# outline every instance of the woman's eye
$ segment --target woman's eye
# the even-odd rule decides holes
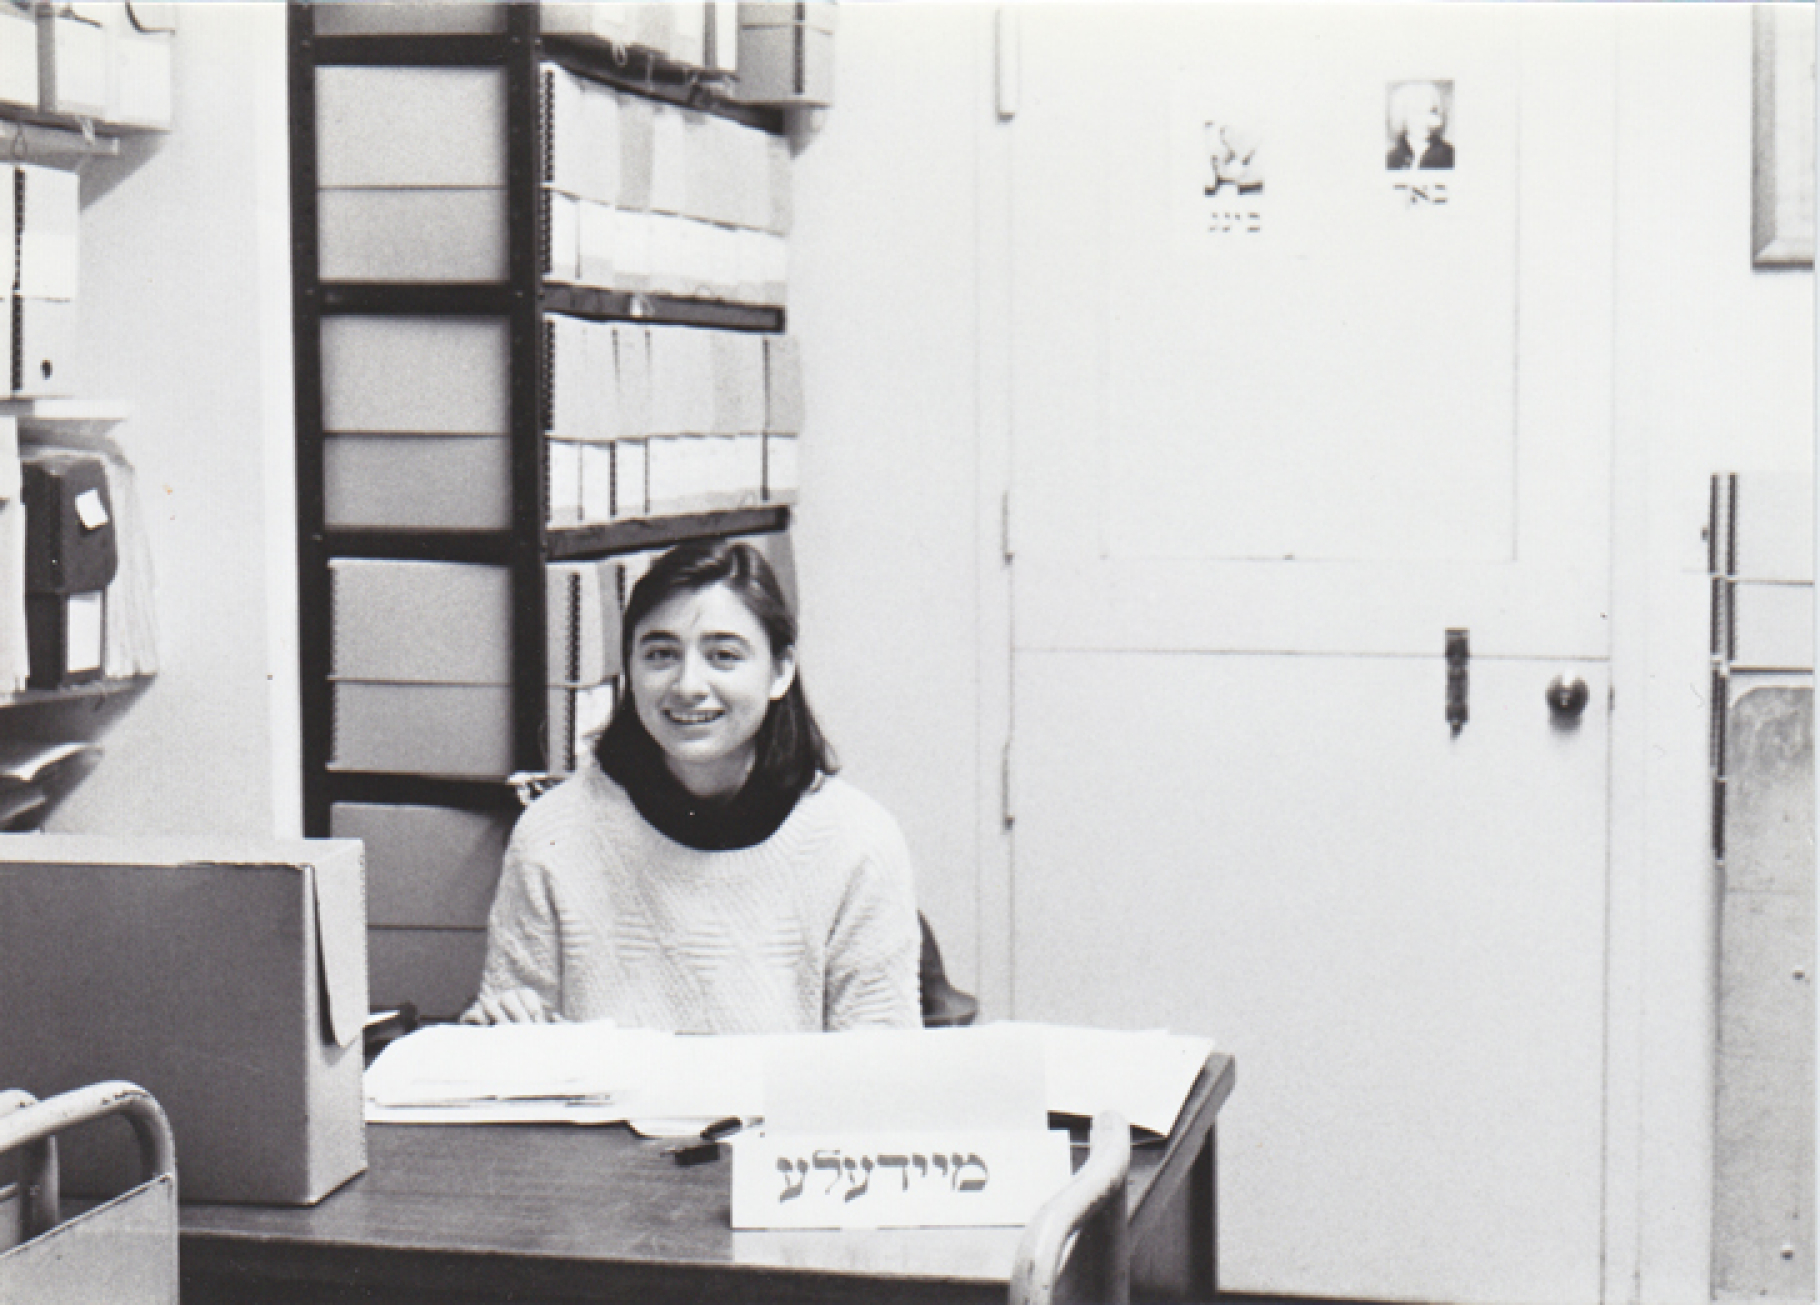
[[[676,656],[675,650],[663,647],[649,647],[644,650],[642,660],[648,665],[658,666],[667,665],[674,661]]]
[[[730,667],[736,665],[744,659],[737,650],[730,648],[719,648],[711,651],[708,655],[711,662],[715,665],[721,667]]]

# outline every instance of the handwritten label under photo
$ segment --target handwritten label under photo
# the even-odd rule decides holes
[[[1071,1178],[1072,1166],[1068,1132],[1057,1130],[1026,1130],[1013,1132],[935,1132],[860,1134],[742,1134],[732,1142],[731,1212],[734,1229],[774,1229],[1022,1226]]]

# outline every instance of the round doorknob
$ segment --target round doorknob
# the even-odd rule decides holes
[[[1558,718],[1570,720],[1579,718],[1586,706],[1590,696],[1586,682],[1577,676],[1570,679],[1565,676],[1556,676],[1547,686],[1545,697],[1551,711]]]

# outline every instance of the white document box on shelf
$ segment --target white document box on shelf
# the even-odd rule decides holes
[[[36,110],[40,102],[37,21],[28,9],[21,9],[11,4],[2,4],[0,8],[0,104]]]
[[[331,561],[332,681],[335,735],[331,769],[503,778],[512,771],[511,580],[507,568],[477,564],[343,558]],[[593,725],[597,700],[610,702],[620,656],[616,563],[607,560],[548,564],[546,667],[552,769],[572,766],[576,735]]]
[[[502,529],[511,522],[509,331],[505,322],[493,319],[344,316],[323,319],[325,521],[332,528]]]
[[[16,293],[22,298],[66,301],[76,299],[78,284],[80,177],[73,171],[29,164],[0,167],[0,181],[10,193],[0,211],[12,210],[15,245]]]
[[[66,5],[47,9],[38,16],[38,55],[39,107],[45,112],[105,121],[108,110],[108,42],[105,28],[99,18],[83,15],[88,6]]]
[[[21,298],[10,300],[12,392],[15,397],[47,397],[66,396],[72,393],[69,365],[72,359],[76,330],[76,305],[73,301]]]
[[[317,71],[319,265],[325,280],[490,282],[504,280],[507,272],[506,205],[505,78],[497,69],[328,66]]]

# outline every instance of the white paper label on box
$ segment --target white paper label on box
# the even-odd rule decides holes
[[[110,519],[106,506],[98,489],[90,489],[77,495],[74,501],[74,507],[78,519],[85,530],[92,531],[105,526]]]
[[[101,669],[104,624],[103,591],[97,590],[69,596],[67,608],[67,626],[66,673],[74,673]]]
[[[909,1133],[821,1134],[755,1132],[733,1140],[731,1223],[735,1229],[1019,1226],[1028,1223],[1041,1205],[1067,1182],[1072,1172],[1069,1136],[1065,1131],[1036,1129],[998,1132],[936,1131]]]

